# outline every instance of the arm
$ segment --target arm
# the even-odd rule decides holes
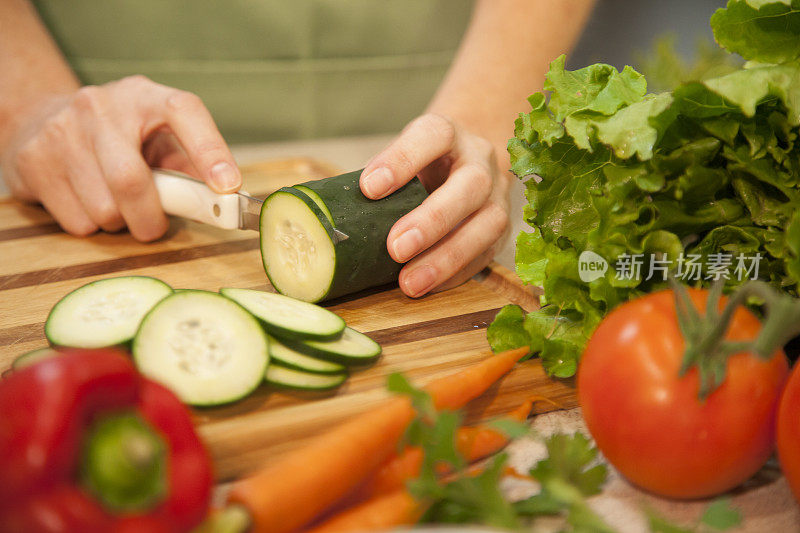
[[[449,117],[469,131],[481,135],[491,142],[497,156],[500,168],[506,169],[510,166],[506,143],[513,136],[513,124],[519,113],[526,108],[526,97],[541,88],[550,62],[562,53],[568,53],[576,42],[589,16],[595,0],[480,0],[476,6],[472,21],[450,70],[429,106],[428,111]]]
[[[370,198],[383,198],[418,174],[431,194],[424,203],[395,224],[387,240],[388,251],[396,261],[408,263],[401,272],[399,282],[403,291],[410,296],[420,296],[434,289],[442,290],[464,282],[487,265],[494,255],[495,247],[508,225],[510,173],[498,170],[510,167],[506,144],[512,133],[513,122],[529,94],[541,88],[550,61],[573,46],[591,11],[593,0],[478,0],[471,23],[449,72],[429,106],[428,113],[410,123],[393,143],[369,162],[362,176],[361,189]]]
[[[0,168],[12,194],[23,200],[40,202],[67,232],[84,236],[99,229],[115,231],[127,225],[134,237],[143,241],[159,238],[167,230],[167,221],[160,205],[149,167],[160,166],[186,171],[203,179],[218,192],[235,191],[241,183],[241,177],[233,159],[209,112],[195,95],[160,85],[138,75],[99,86],[81,87],[27,0],[2,0],[0,4],[0,107]]]

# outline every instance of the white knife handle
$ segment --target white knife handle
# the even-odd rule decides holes
[[[238,194],[219,194],[214,192],[203,182],[159,169],[153,169],[153,177],[160,199],[161,205],[166,213],[227,229],[238,229],[240,220],[240,213]]]

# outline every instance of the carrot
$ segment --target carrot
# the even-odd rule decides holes
[[[415,477],[419,474],[423,460],[423,452],[419,446],[409,446],[402,453],[391,458],[358,490],[356,502],[396,490],[404,485],[406,481]],[[508,439],[506,435],[494,429],[484,426],[466,426],[458,429],[456,436],[456,446],[463,457],[470,463],[487,457],[499,451],[507,445]],[[505,417],[519,421],[524,421],[530,413],[534,401],[547,400],[540,397],[531,397]]]
[[[403,488],[368,500],[356,506],[347,509],[311,529],[306,533],[347,533],[383,530],[416,523],[423,515],[427,507],[424,503],[416,501],[406,489]]]
[[[481,394],[512,368],[518,360],[529,352],[528,346],[496,354],[460,372],[434,381],[422,388],[431,395],[435,407],[439,410],[456,410]]]
[[[468,462],[473,462],[498,452],[508,444],[509,440],[505,434],[490,427],[480,426],[463,427],[458,430],[456,438],[456,445],[461,454],[466,458]],[[532,398],[527,400],[516,409],[506,415],[506,418],[521,422],[525,421],[532,410],[534,399]]]
[[[395,397],[378,407],[331,430],[285,456],[251,476],[234,483],[228,501],[244,505],[250,513],[254,532],[282,533],[297,529],[305,525],[353,489],[380,466],[393,452],[415,414],[408,397]],[[430,395],[437,408],[457,409],[481,394],[514,366],[529,350],[525,347],[496,354],[458,373],[433,381],[424,388]]]

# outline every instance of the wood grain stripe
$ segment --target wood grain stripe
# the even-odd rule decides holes
[[[500,308],[491,309],[387,328],[365,332],[368,336],[383,346],[388,346],[401,344],[486,328],[493,320]],[[13,344],[35,340],[40,337],[44,341],[44,323],[37,323],[0,329],[0,346],[7,346]]]
[[[383,346],[400,344],[475,330],[487,328],[501,308],[494,308],[486,310],[457,315],[416,323],[387,328],[366,332],[365,334]]]
[[[43,344],[47,342],[44,333],[44,323],[37,323],[35,324],[29,324],[0,329],[0,346],[7,346],[20,343],[33,341],[39,339],[43,342]]]
[[[5,230],[0,230],[0,242],[4,241],[27,238],[57,233],[61,231],[60,226],[54,222],[43,224],[4,229]]]
[[[259,238],[254,238],[237,241],[218,243],[190,248],[116,258],[109,260],[60,267],[8,275],[0,277],[0,290],[6,290],[99,275],[106,275],[127,270],[183,262],[198,259],[248,251],[259,248]]]

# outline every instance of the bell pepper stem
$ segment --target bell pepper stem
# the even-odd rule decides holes
[[[131,411],[106,416],[92,424],[86,439],[82,457],[80,478],[83,484],[108,510],[116,512],[122,511],[133,512],[151,509],[166,497],[166,447],[162,438],[143,418]]]

